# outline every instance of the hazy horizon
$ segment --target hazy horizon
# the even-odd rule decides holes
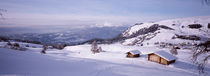
[[[39,27],[43,26],[62,27],[67,27],[65,26],[72,27],[101,27],[106,26],[104,27],[121,26],[130,26],[136,23],[140,22],[157,21],[167,19],[180,18],[184,17],[205,16],[210,16],[210,8],[208,5],[204,5],[201,0],[160,0],[156,1],[152,0],[134,0],[130,1],[126,0],[104,0],[106,1],[98,0],[61,0],[63,1],[57,0],[29,0],[31,1],[25,0],[1,0],[0,4],[0,8],[3,9],[7,10],[6,12],[2,12],[3,16],[4,19],[0,19],[0,27]]]

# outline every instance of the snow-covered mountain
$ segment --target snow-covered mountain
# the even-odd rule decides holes
[[[210,16],[204,16],[202,17],[195,17],[185,18],[175,19],[165,20],[157,22],[145,23],[138,23],[133,26],[129,28],[120,35],[119,38],[123,38],[123,40],[121,40],[121,43],[125,45],[143,45],[165,43],[177,44],[180,43],[193,43],[202,42],[210,39]]]

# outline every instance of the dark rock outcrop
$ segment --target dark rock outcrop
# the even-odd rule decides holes
[[[198,29],[202,27],[202,25],[200,24],[192,24],[188,25],[188,27],[194,29]]]
[[[137,23],[134,25],[140,25],[144,23],[142,23]]]
[[[175,30],[173,28],[163,25],[159,25],[159,27],[164,29]]]
[[[186,35],[177,35],[176,33],[176,37],[181,39],[192,40],[200,40],[200,37],[199,37],[195,35],[188,35],[190,36]]]

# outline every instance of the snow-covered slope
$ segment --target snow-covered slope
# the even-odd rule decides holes
[[[50,49],[46,50],[47,54],[40,54],[41,48],[31,48],[29,47],[27,51],[22,51],[12,50],[4,48],[0,48],[0,76],[41,76],[70,76],[68,75],[75,76],[82,76],[86,75],[91,76],[138,76],[136,75],[143,76],[162,76],[166,75],[175,76],[198,76],[197,68],[195,64],[192,64],[189,57],[191,56],[190,51],[186,50],[179,52],[178,59],[175,63],[167,66],[168,65],[162,65],[157,63],[151,62],[147,60],[147,54],[156,51],[160,50],[159,48],[155,48],[147,46],[142,47],[132,46],[126,46],[119,44],[112,44],[108,45],[106,44],[102,44],[100,45],[105,52],[98,53],[96,54],[92,54],[90,50],[91,45],[87,44],[86,45],[70,46],[69,46],[62,50]],[[142,53],[140,58],[126,58],[126,52],[133,49],[137,49],[141,51]],[[209,66],[209,62],[205,70],[208,71],[210,70]],[[160,49],[163,50],[168,50],[166,49]]]
[[[126,45],[136,45],[149,43],[147,44],[153,44],[159,42],[175,43],[186,42],[190,42],[195,41],[200,42],[207,40],[210,38],[210,28],[207,27],[210,26],[210,16],[205,16],[201,17],[197,17],[185,18],[175,19],[165,20],[157,22],[147,23],[139,23],[129,28],[124,32],[120,35],[126,39],[122,43]],[[200,23],[201,27],[195,28],[190,28],[189,24],[190,25],[199,25]],[[193,39],[194,38],[198,38],[197,39],[193,40]],[[187,37],[184,39],[183,36]],[[192,38],[192,39],[188,39],[187,38]]]

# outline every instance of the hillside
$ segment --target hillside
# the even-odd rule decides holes
[[[205,16],[203,17],[197,17],[185,18],[175,19],[165,20],[157,22],[147,23],[139,23],[129,28],[120,35],[121,38],[123,38],[125,39],[121,41],[122,44],[127,45],[143,45],[159,43],[169,43],[174,44],[189,43],[191,44],[196,43],[194,44],[209,40],[210,38],[210,18],[209,16]]]
[[[166,50],[168,53],[167,49],[153,48],[155,47],[150,46],[146,47],[126,46],[119,44],[109,44],[111,45],[104,44],[98,45],[101,46],[104,51],[104,52],[93,54],[90,50],[91,45],[88,44],[84,45],[73,46],[69,46],[62,50],[52,49],[48,49],[45,54],[40,54],[41,49],[39,45],[28,44],[30,45],[28,46],[36,46],[36,48],[32,47],[27,47],[28,50],[24,51],[13,50],[4,48],[0,48],[0,62],[1,60],[0,67],[1,67],[0,71],[0,75],[12,75],[23,76],[27,75],[34,76],[47,76],[45,75],[55,76],[59,75],[66,76],[72,75],[77,76],[82,76],[86,75],[91,76],[132,76],[140,75],[147,76],[161,76],[165,75],[178,76],[176,75],[183,76],[198,76],[197,66],[191,62],[190,58],[191,56],[190,50],[183,50],[179,52],[179,55],[175,56],[179,59],[176,62],[170,65],[164,65],[148,61],[147,58],[147,54],[155,51],[162,50]],[[126,52],[133,49],[137,49],[141,51],[142,52],[141,57],[137,58],[126,58]],[[209,72],[210,68],[210,63],[208,63],[206,68],[205,71]],[[28,43],[18,43],[22,46],[26,45]],[[1,46],[5,44],[1,42]]]

